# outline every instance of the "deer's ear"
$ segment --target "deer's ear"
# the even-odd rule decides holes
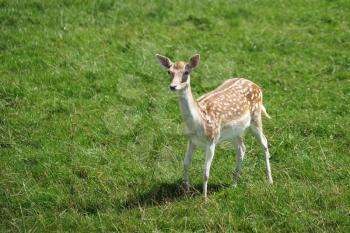
[[[170,59],[167,57],[157,54],[156,55],[156,56],[158,60],[161,65],[168,69],[170,68],[172,63]]]
[[[191,69],[195,68],[198,64],[200,59],[200,55],[199,54],[195,54],[197,55],[192,56],[189,61],[188,64],[190,69]]]

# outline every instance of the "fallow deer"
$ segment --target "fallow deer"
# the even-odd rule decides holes
[[[184,184],[187,191],[189,188],[189,167],[192,154],[197,147],[203,148],[205,152],[205,158],[203,176],[203,190],[204,198],[207,199],[207,186],[210,169],[214,155],[216,144],[224,140],[230,140],[234,143],[236,151],[236,161],[235,168],[233,172],[233,181],[236,186],[240,176],[240,171],[246,148],[243,143],[241,136],[245,129],[250,128],[252,132],[256,137],[263,148],[266,165],[266,176],[269,183],[273,183],[269,159],[270,155],[269,153],[267,139],[263,133],[261,113],[270,118],[265,109],[262,103],[262,92],[260,88],[251,81],[241,78],[232,78],[227,80],[214,90],[202,96],[196,100],[192,97],[190,82],[190,73],[199,64],[199,54],[192,56],[188,62],[179,61],[173,62],[167,57],[157,54],[156,56],[161,65],[166,68],[170,78],[170,90],[178,93],[180,109],[185,126],[188,139],[187,149],[183,163],[184,169]]]

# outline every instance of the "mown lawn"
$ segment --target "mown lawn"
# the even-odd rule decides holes
[[[0,232],[264,232],[349,232],[350,226],[350,0],[329,0],[193,1],[160,1],[65,0],[61,1],[27,0],[0,0]],[[229,143],[222,144],[217,150],[209,181],[209,201],[204,203],[201,193],[203,155],[200,151],[195,154],[191,169],[191,179],[194,186],[190,195],[185,195],[181,189],[182,167],[186,141],[182,134],[181,120],[176,95],[168,90],[169,79],[154,57],[157,52],[176,60],[187,59],[194,53],[201,53],[201,63],[192,75],[192,90],[196,97],[214,88],[229,77],[238,76],[250,79],[264,89],[264,103],[273,120],[264,119],[265,131],[270,145],[272,173],[275,182],[271,187],[265,180],[263,155],[260,147],[249,133],[245,136],[247,155],[242,168],[242,178],[237,188],[231,187],[231,172],[234,165],[234,151]]]

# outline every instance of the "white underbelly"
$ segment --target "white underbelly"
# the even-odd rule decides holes
[[[239,118],[226,123],[226,124],[221,127],[219,138],[218,137],[217,143],[227,140],[231,140],[235,137],[242,135],[246,128],[250,126],[251,117],[249,112],[248,112]],[[205,148],[208,145],[209,141],[207,137],[205,136],[201,130],[194,128],[189,128],[185,127],[185,133],[190,141],[194,144],[199,147]]]
[[[251,119],[250,114],[249,112],[237,119],[227,123],[221,127],[220,136],[218,142],[234,139],[232,138],[236,137],[242,135],[242,134],[248,126],[249,127]]]

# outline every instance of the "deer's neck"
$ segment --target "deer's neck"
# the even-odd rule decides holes
[[[193,98],[190,85],[188,84],[189,85],[185,88],[179,91],[179,103],[182,116],[188,130],[193,131],[190,133],[198,133],[198,131],[202,129],[202,119],[201,115],[199,111],[200,111],[195,100]]]

